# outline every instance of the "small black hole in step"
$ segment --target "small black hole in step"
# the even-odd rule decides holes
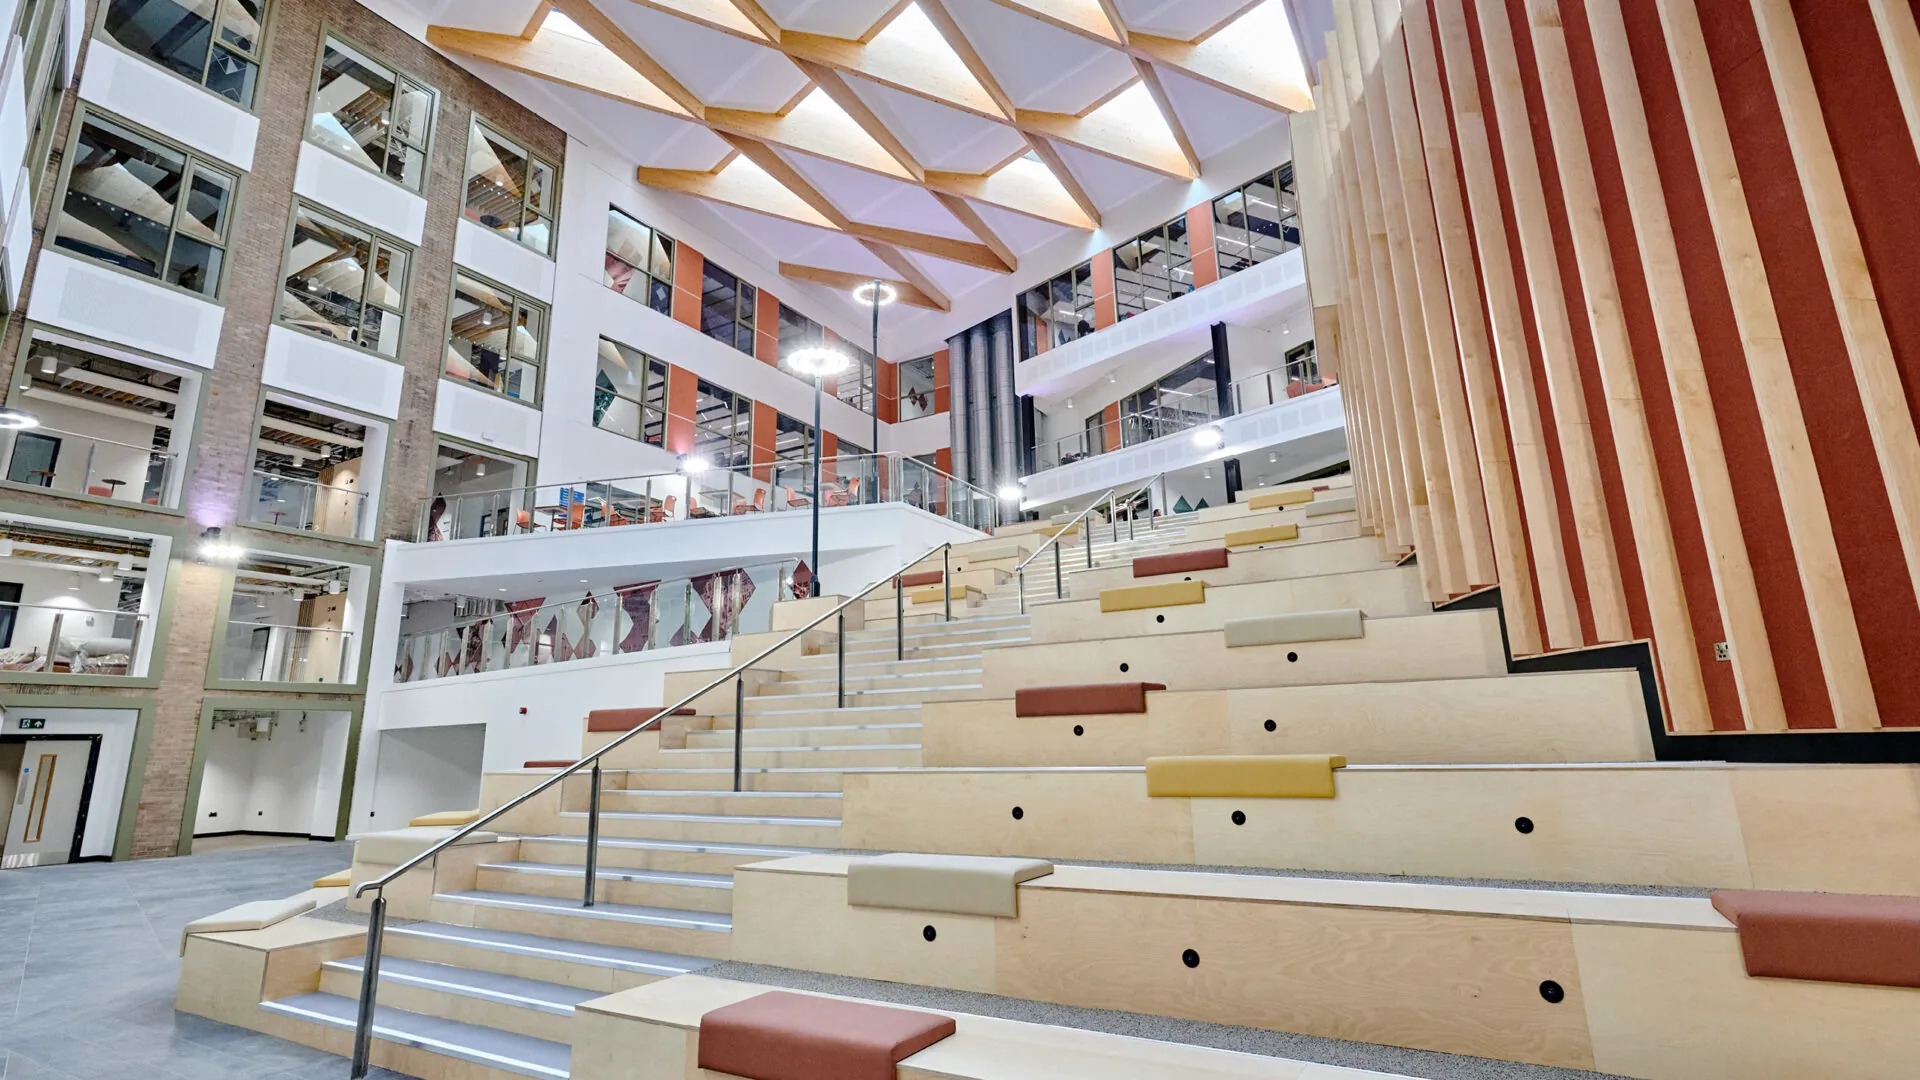
[[[1182,954],[1182,962],[1189,968],[1198,968],[1200,961],[1199,953],[1192,949],[1187,949]]]
[[[1549,1003],[1557,1004],[1563,1001],[1565,997],[1564,988],[1554,980],[1547,980],[1540,983],[1539,992],[1543,999]]]
[[[1156,623],[1164,623],[1165,619],[1164,613],[1156,616]]]
[[[1523,816],[1515,819],[1514,826],[1519,833],[1523,834],[1530,834],[1534,828],[1534,823],[1530,818]]]
[[[1182,579],[1185,581],[1190,581],[1192,580],[1191,576],[1187,576]]]
[[[1277,728],[1276,720],[1271,719],[1267,719],[1264,723],[1264,729],[1269,732],[1274,732]]]
[[[1081,725],[1075,725],[1073,728],[1073,733],[1076,737],[1084,735],[1084,727]]]
[[[1234,825],[1239,826],[1244,825],[1246,821],[1246,816],[1244,812],[1239,810],[1234,810],[1231,815],[1231,820]]]
[[[933,942],[937,936],[935,926],[928,925],[923,928],[922,934],[924,939],[929,942]]]
[[[1287,655],[1287,659],[1290,664],[1298,661],[1298,656],[1297,652],[1289,652]]]
[[[1024,816],[1024,812],[1022,807],[1016,806],[1011,810],[1011,815],[1014,820],[1021,820]]]
[[[1119,666],[1119,671],[1126,674],[1130,669],[1130,664],[1122,662]]]

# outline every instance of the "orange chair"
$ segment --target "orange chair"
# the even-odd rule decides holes
[[[584,502],[576,502],[571,507],[566,523],[563,527],[568,530],[577,530],[584,527],[584,516],[586,507]]]
[[[806,507],[811,505],[811,500],[797,493],[791,486],[783,488],[786,501],[789,507]]]
[[[518,531],[524,533],[538,530],[539,526],[534,522],[531,511],[524,509],[517,509],[515,513],[516,526]]]
[[[651,510],[649,518],[650,522],[656,523],[673,518],[676,496],[670,495],[665,498]]]

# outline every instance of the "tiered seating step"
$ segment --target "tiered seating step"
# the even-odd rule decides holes
[[[376,1006],[373,1029],[376,1039],[520,1075],[566,1080],[569,1075],[571,1051],[570,1045],[385,1006]],[[261,1003],[262,1011],[335,1029],[353,1030],[357,1017],[357,1002],[352,998],[317,992]]]

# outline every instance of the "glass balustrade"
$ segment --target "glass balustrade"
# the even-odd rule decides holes
[[[345,630],[232,620],[228,622],[220,666],[221,679],[269,683],[349,683],[354,633]]]
[[[177,505],[178,493],[173,486],[176,454],[53,428],[43,427],[14,433],[6,450],[5,478],[13,483],[46,489],[59,494],[107,499],[119,502],[171,507]]]
[[[360,537],[368,500],[365,492],[350,488],[327,485],[316,481],[255,470],[251,475],[247,508],[247,522],[350,538]]]
[[[1218,420],[1209,397],[1203,404],[1163,405],[1151,409],[1123,414],[1116,421],[1102,425],[1109,429],[1118,426],[1119,447],[1103,447],[1103,439],[1083,429],[1036,445],[1036,467],[1043,470],[1063,466],[1120,447],[1131,446],[1187,431]],[[1277,369],[1234,382],[1229,388],[1235,415],[1261,409],[1335,384],[1320,381],[1316,373]]]
[[[0,638],[8,643],[0,648],[0,671],[80,676],[136,676],[146,674],[144,662],[139,660],[141,644],[149,629],[149,615],[66,605],[0,603]]]

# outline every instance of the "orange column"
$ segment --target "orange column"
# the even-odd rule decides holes
[[[1113,325],[1118,322],[1115,292],[1114,260],[1110,249],[1103,249],[1094,255],[1090,261],[1091,277],[1095,305],[1094,324],[1097,330]]]
[[[934,405],[935,414],[951,412],[950,362],[950,349],[940,349],[934,355],[935,372]],[[944,471],[951,472],[947,464],[939,467]]]
[[[1104,414],[1105,419],[1104,452],[1111,452],[1121,447],[1120,405],[1117,401],[1105,407]]]
[[[822,485],[829,484],[837,482],[837,470],[838,438],[833,432],[822,432],[820,436],[822,457],[821,466]]]
[[[774,460],[777,413],[773,407],[761,402],[754,402],[750,430],[752,475],[754,479],[768,483],[772,478],[772,464]]]
[[[877,362],[876,382],[877,408],[877,416],[882,423],[898,423],[898,364],[882,360]]]
[[[693,417],[697,408],[697,376],[689,370],[669,364],[665,445],[670,452],[684,454],[691,451],[695,443]]]
[[[700,313],[703,284],[704,258],[696,249],[683,242],[675,247],[673,291],[671,310],[673,319],[696,329],[700,329]]]
[[[779,352],[779,300],[765,288],[758,290],[755,308],[755,358],[771,366],[778,366],[781,359]]]
[[[1216,283],[1219,279],[1219,265],[1216,248],[1215,222],[1212,202],[1208,201],[1189,209],[1186,214],[1187,234],[1191,253],[1192,285],[1196,289]]]

